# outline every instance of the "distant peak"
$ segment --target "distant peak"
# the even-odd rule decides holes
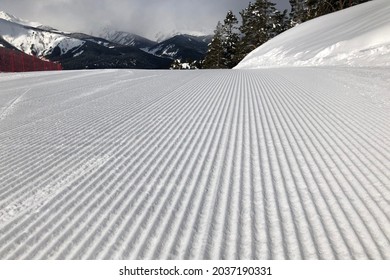
[[[173,30],[173,31],[167,33],[159,32],[155,35],[155,38],[158,43],[159,41],[159,43],[171,38],[178,36],[186,36],[191,37],[189,36],[197,37],[201,37],[210,35],[211,33],[200,31],[177,31]]]
[[[42,26],[42,24],[35,22],[26,21],[26,20],[16,17],[6,12],[2,11],[0,11],[0,19],[3,19],[10,22],[15,23],[22,25],[24,25],[32,27],[37,27]]]
[[[10,21],[13,19],[17,19],[15,17],[3,11],[0,11],[0,18],[7,20],[11,20]]]

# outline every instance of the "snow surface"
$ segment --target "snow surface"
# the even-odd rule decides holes
[[[132,71],[124,70],[48,72],[20,74],[1,74],[0,80],[0,259],[390,259],[390,109],[390,68],[314,68],[304,67],[255,70],[175,71]]]
[[[258,48],[248,55],[236,68],[241,69],[248,69],[269,67],[292,66],[342,65],[359,66],[390,66],[390,0],[375,0],[306,22],[281,34]]]

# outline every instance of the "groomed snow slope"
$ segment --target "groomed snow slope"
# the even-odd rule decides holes
[[[292,68],[282,69],[235,71],[130,71],[124,70],[18,74],[0,75],[0,259],[336,259],[390,259],[390,73],[389,68]]]
[[[361,66],[390,66],[390,0],[374,0],[369,2],[359,5],[303,23],[279,35],[261,46],[248,55],[236,68],[241,69],[249,69],[269,67],[294,66],[340,65]]]

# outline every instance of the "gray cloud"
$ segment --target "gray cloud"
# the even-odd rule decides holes
[[[238,16],[238,12],[247,6],[250,0],[40,0],[36,1],[26,0],[1,0],[0,9],[23,19],[35,21],[63,30],[98,34],[105,26],[117,30],[133,32],[153,39],[158,32],[167,33],[174,31],[184,32],[195,31],[209,33],[214,29],[218,20],[223,20],[227,10],[233,10]],[[275,0],[279,8],[283,9],[288,8],[288,0]]]

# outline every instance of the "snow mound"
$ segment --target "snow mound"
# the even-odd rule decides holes
[[[236,69],[249,69],[284,66],[319,66],[323,65],[376,66],[390,66],[390,0],[376,0],[356,6],[306,22],[283,33],[259,47],[248,55],[237,65]]]

